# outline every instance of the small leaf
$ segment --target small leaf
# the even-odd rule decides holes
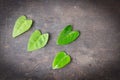
[[[53,69],[59,69],[64,67],[71,62],[71,57],[68,55],[63,51],[59,52],[58,52],[53,61],[52,66]]]
[[[72,42],[78,38],[80,34],[79,31],[72,31],[72,27],[73,26],[69,25],[65,27],[60,33],[57,39],[57,40],[56,44],[59,45],[64,45],[68,44]]]
[[[49,35],[48,33],[42,34],[39,30],[35,30],[31,35],[29,39],[28,46],[27,50],[30,51],[36,50],[41,48],[45,46],[46,45],[48,41]]]
[[[29,19],[26,19],[26,16],[20,16],[15,23],[12,35],[13,38],[14,36],[14,38],[22,34],[28,30],[29,30],[31,26],[33,21]]]

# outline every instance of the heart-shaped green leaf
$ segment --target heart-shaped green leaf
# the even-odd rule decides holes
[[[72,27],[73,26],[69,25],[65,27],[60,33],[57,39],[57,40],[56,44],[60,45],[64,45],[68,44],[72,42],[78,38],[80,34],[79,31],[72,31]]]
[[[43,47],[47,44],[49,36],[49,34],[48,33],[42,34],[39,30],[35,30],[31,35],[29,39],[28,46],[27,50],[30,51],[36,50]]]
[[[26,19],[26,16],[20,16],[15,23],[12,35],[13,38],[14,36],[14,38],[20,35],[26,31],[29,30],[32,24],[32,20],[28,19]]]
[[[59,52],[58,52],[53,61],[52,66],[53,69],[59,69],[64,67],[71,62],[71,57],[68,55],[63,51]]]

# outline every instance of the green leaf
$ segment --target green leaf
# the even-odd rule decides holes
[[[53,61],[52,66],[53,69],[59,69],[64,67],[71,62],[71,57],[68,55],[63,51],[59,52],[58,52]]]
[[[72,42],[78,38],[80,34],[79,31],[72,31],[72,27],[73,26],[69,25],[65,27],[60,33],[57,39],[57,40],[56,44],[59,45],[64,45],[68,44]]]
[[[42,34],[39,30],[35,30],[31,35],[29,39],[28,46],[27,50],[30,51],[36,50],[41,48],[45,46],[46,45],[48,41],[49,35],[48,33]]]
[[[28,30],[29,30],[31,26],[33,21],[29,19],[26,19],[26,16],[20,16],[15,23],[12,35],[13,38],[14,36],[14,38],[22,34]]]

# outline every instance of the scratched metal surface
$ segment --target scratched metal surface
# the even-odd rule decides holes
[[[0,0],[0,80],[119,80],[120,78],[120,7],[120,1],[118,0],[15,0]],[[44,48],[31,52],[27,52],[26,50],[28,39],[32,32],[37,29],[41,29],[42,33],[46,33],[46,32],[50,33],[50,39],[48,43]],[[77,30],[81,31],[81,36],[74,42],[68,45],[62,46],[57,46],[55,42],[58,34],[61,29],[68,24],[72,24],[73,25],[75,30]],[[22,35],[14,39],[11,35],[12,35],[12,30],[16,19],[21,15],[25,15],[29,18],[34,20],[34,23],[31,29]],[[69,65],[62,69],[58,70],[52,70],[51,67],[52,62],[55,55],[58,51],[66,51],[72,57],[72,61]]]

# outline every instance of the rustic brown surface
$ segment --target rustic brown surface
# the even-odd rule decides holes
[[[0,80],[119,80],[120,78],[120,1],[118,0],[38,0],[40,1],[34,0],[0,0]],[[43,33],[48,32],[50,33],[50,39],[48,43],[44,48],[31,52],[27,52],[26,50],[28,39],[32,32],[37,29],[40,29]],[[70,24],[74,25],[74,29],[81,31],[81,36],[74,42],[68,45],[64,46],[57,46],[55,42],[58,34],[61,29],[68,24]],[[34,22],[33,26],[29,31],[18,37],[14,39],[11,35],[12,35],[12,30],[16,19],[21,15],[25,15],[30,18],[34,20]],[[52,70],[51,67],[52,62],[55,55],[58,51],[66,51],[72,57],[72,61],[69,65],[62,69],[58,70]]]

